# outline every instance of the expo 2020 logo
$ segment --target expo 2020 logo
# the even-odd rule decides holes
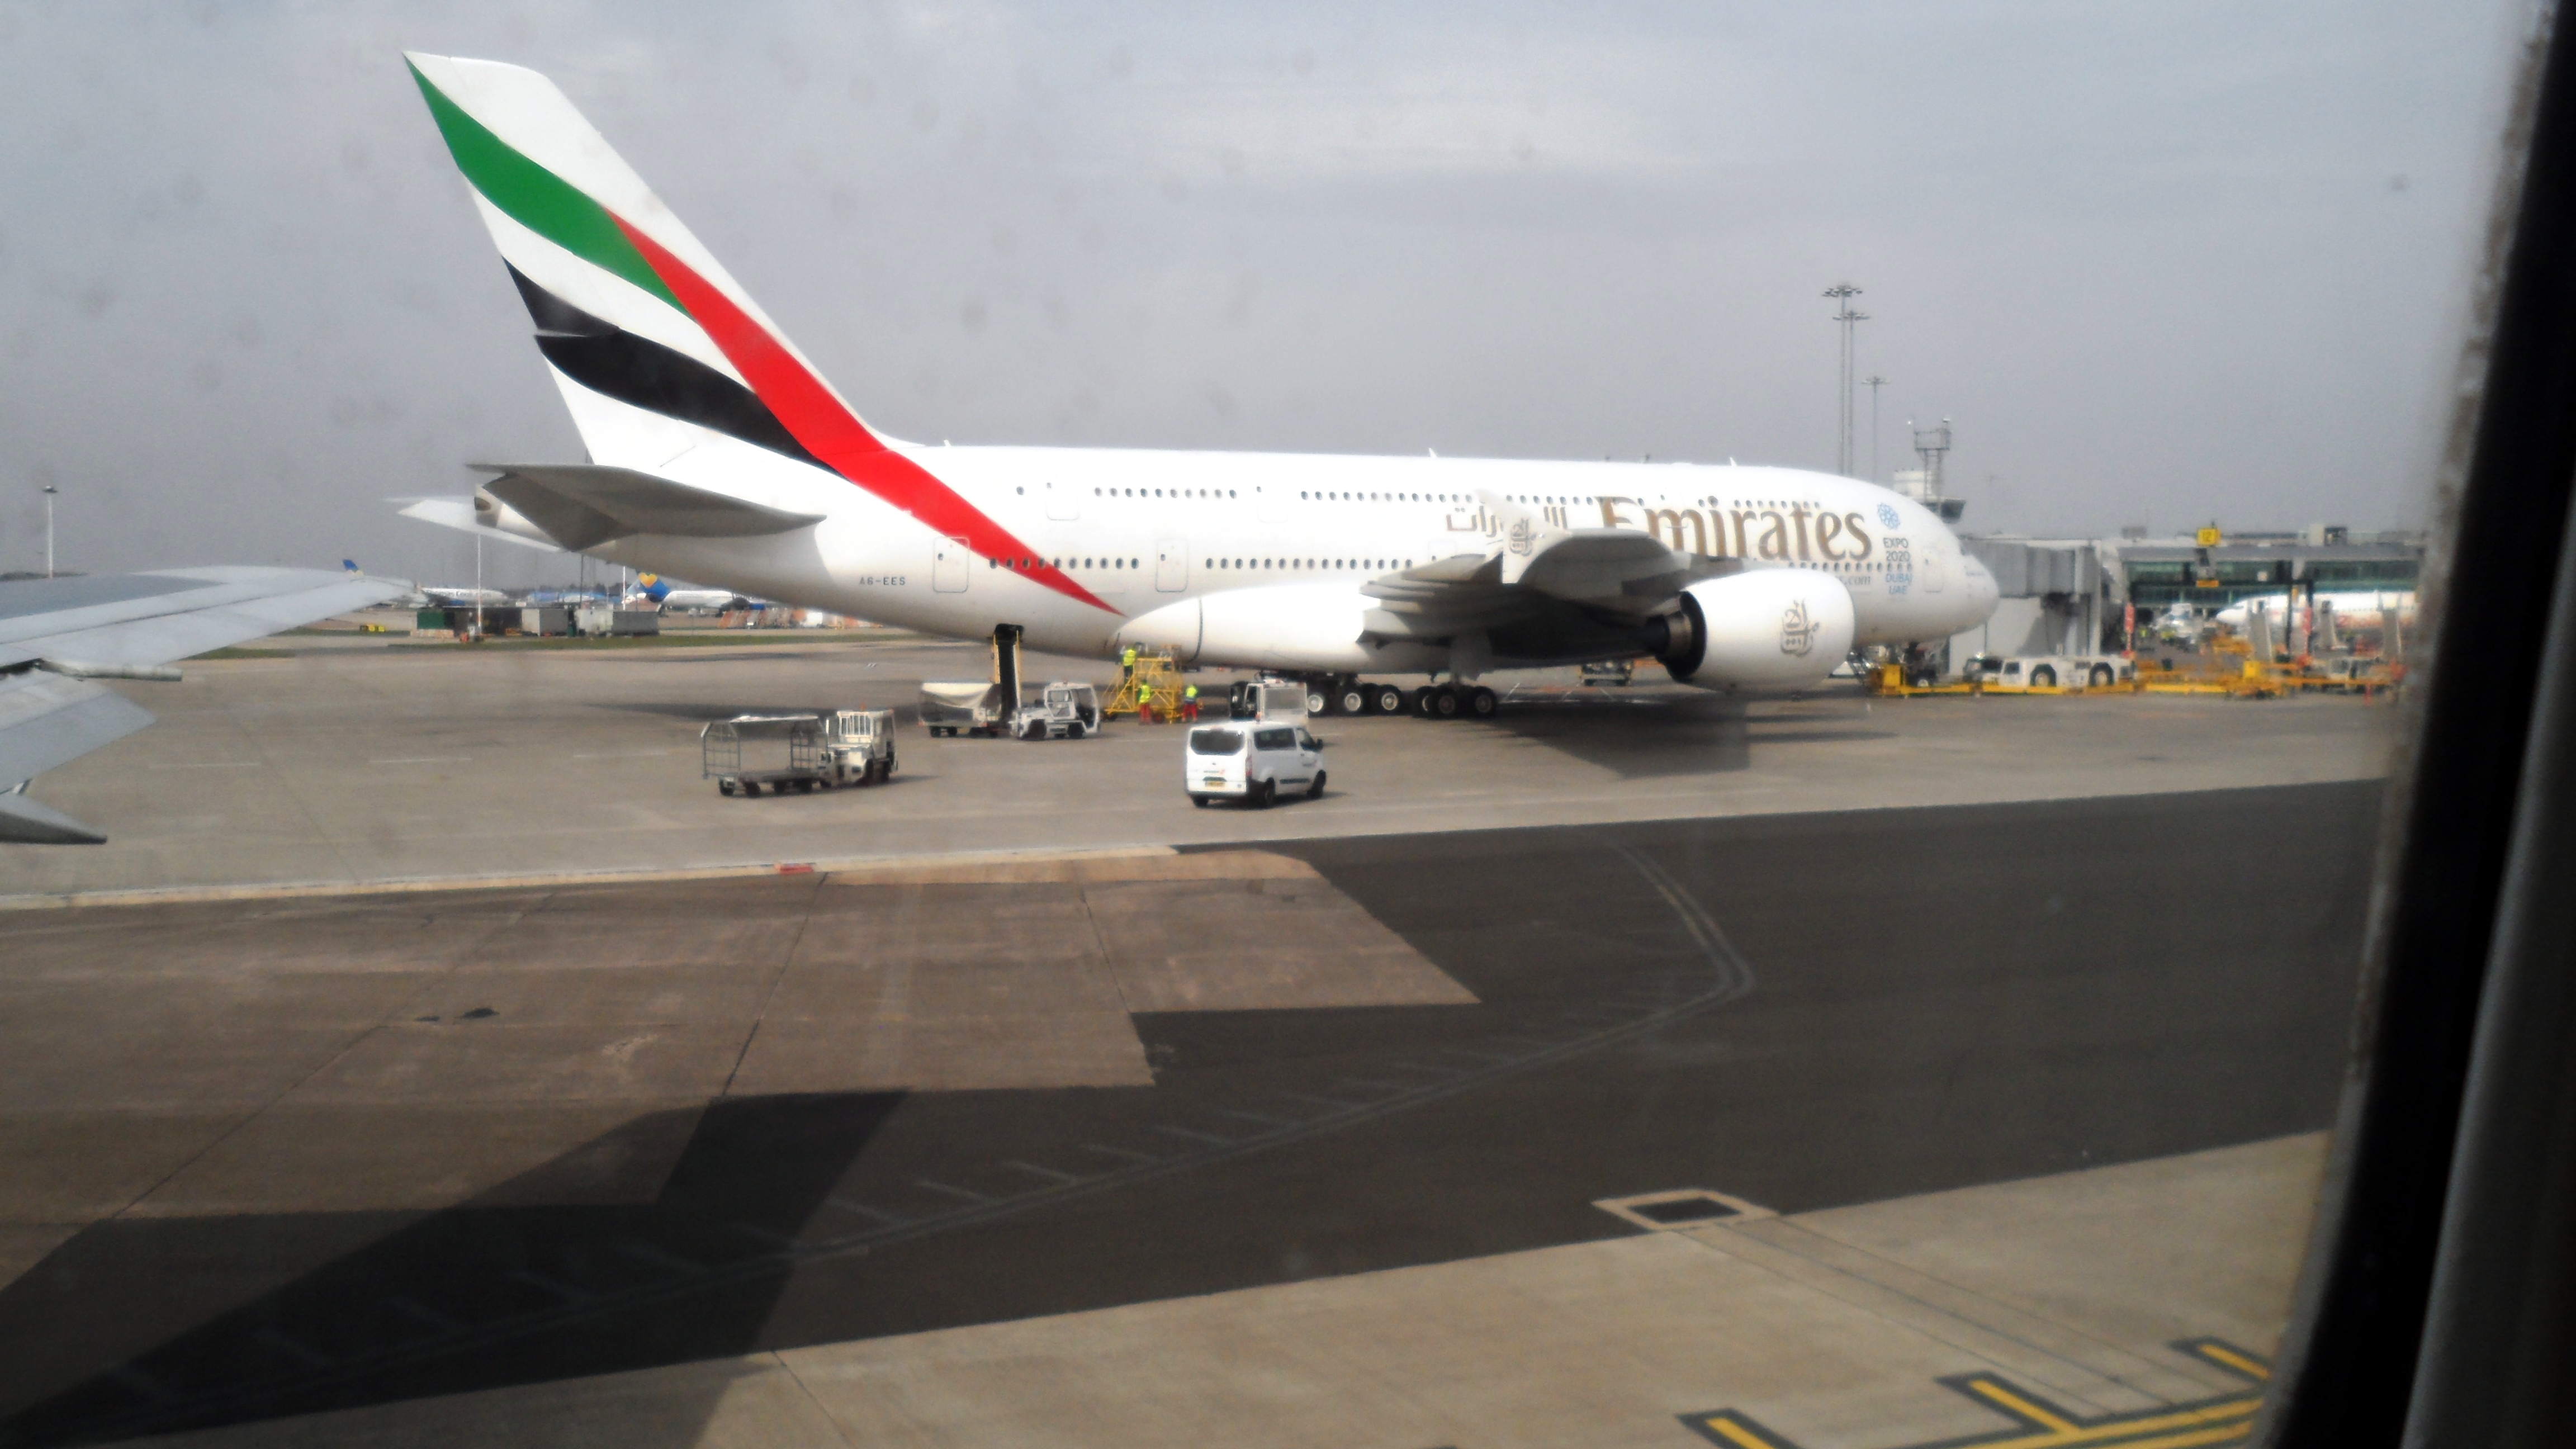
[[[1900,520],[1898,513],[1889,505],[1883,503],[1877,506],[1877,513],[1880,520],[1885,527],[1893,529],[1899,526]]]

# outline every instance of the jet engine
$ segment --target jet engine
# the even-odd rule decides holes
[[[1854,604],[1846,587],[1832,575],[1796,569],[1759,569],[1697,583],[1681,591],[1677,608],[1648,622],[1645,643],[1677,682],[1721,690],[1740,685],[1810,685],[1821,682],[1849,654],[1855,631]]]

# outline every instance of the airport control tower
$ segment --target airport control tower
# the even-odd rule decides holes
[[[1945,418],[1935,427],[1913,429],[1914,448],[1922,464],[1917,470],[1905,470],[1894,473],[1891,485],[1897,492],[1922,504],[1946,523],[1955,523],[1964,512],[1965,499],[1947,495],[1944,483],[1944,462],[1951,445],[1950,421]]]

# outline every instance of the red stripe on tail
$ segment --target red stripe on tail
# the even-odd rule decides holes
[[[989,558],[1035,556],[1036,552],[916,463],[890,449],[768,331],[704,279],[633,225],[617,217],[617,225],[798,443],[846,479],[914,516],[943,537],[964,539],[972,550]],[[1018,574],[1113,615],[1120,613],[1042,559]]]

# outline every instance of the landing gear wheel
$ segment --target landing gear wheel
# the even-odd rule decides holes
[[[1324,795],[1326,786],[1327,776],[1326,772],[1319,770],[1306,791],[1306,798],[1313,799],[1319,799]]]
[[[1406,701],[1403,691],[1391,685],[1376,686],[1370,693],[1375,712],[1386,714],[1399,714],[1405,711]]]
[[[1372,711],[1373,696],[1371,692],[1356,685],[1351,685],[1338,692],[1335,702],[1337,712],[1346,715],[1358,715]]]
[[[1436,718],[1435,701],[1438,691],[1433,687],[1427,686],[1412,694],[1412,712],[1424,718]]]
[[[1312,683],[1305,685],[1305,708],[1309,715],[1322,715],[1328,713],[1333,701],[1330,693],[1323,685]]]
[[[1477,719],[1491,719],[1498,713],[1499,701],[1494,692],[1489,688],[1477,686],[1468,693],[1466,704],[1467,713]]]
[[[1432,717],[1444,720],[1455,719],[1460,713],[1462,702],[1458,690],[1448,687],[1442,687],[1429,692],[1431,696],[1430,710]]]

